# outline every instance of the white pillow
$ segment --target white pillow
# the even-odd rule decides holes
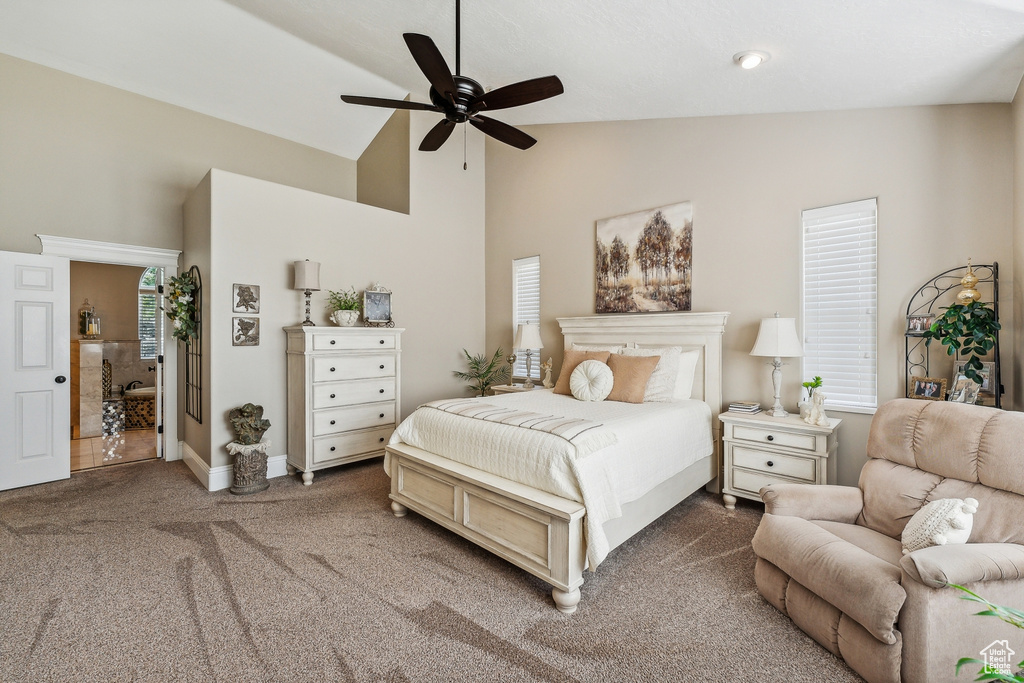
[[[570,391],[575,398],[582,401],[603,401],[610,393],[614,383],[612,371],[608,365],[598,360],[585,360],[574,369],[570,377]]]
[[[700,353],[700,349],[694,349],[685,351],[680,354],[678,373],[675,386],[674,400],[685,400],[691,398],[696,371],[696,367],[699,359]]]
[[[669,402],[675,400],[674,396],[679,368],[680,355],[682,351],[682,347],[665,347],[663,348],[649,348],[623,349],[619,354],[625,356],[640,356],[645,357],[660,356],[660,359],[646,385],[643,402]]]
[[[937,545],[967,543],[973,526],[973,514],[977,511],[979,503],[975,498],[964,499],[939,499],[926,504],[913,515],[902,533],[903,554],[907,554],[916,550]]]

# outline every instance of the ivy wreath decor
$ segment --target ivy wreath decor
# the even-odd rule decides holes
[[[185,342],[198,336],[197,312],[193,294],[196,289],[196,282],[191,273],[187,271],[177,276],[173,276],[168,279],[166,296],[167,303],[165,310],[166,315],[173,325],[172,335],[180,341]]]

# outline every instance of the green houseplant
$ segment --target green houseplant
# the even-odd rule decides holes
[[[178,340],[184,342],[198,337],[197,311],[193,295],[196,289],[196,281],[189,270],[179,275],[170,277],[167,282],[165,295],[166,299],[165,314],[172,323],[173,327],[172,334]]]
[[[936,319],[928,330],[924,332],[927,346],[935,338],[946,347],[947,355],[952,356],[958,352],[966,359],[963,374],[980,385],[985,381],[981,373],[984,367],[980,358],[986,355],[994,348],[998,332],[1001,328],[994,310],[981,301],[974,300],[969,303],[957,303],[946,308],[944,313]]]
[[[1003,621],[1020,629],[1024,629],[1024,611],[996,605],[983,598],[962,586],[955,584],[947,584],[951,587],[965,593],[961,598],[983,604],[987,608],[974,614],[981,616],[995,616]],[[976,681],[1004,681],[1012,683],[1024,683],[1024,676],[1017,674],[1001,672],[980,659],[964,657],[957,661],[956,672],[958,676],[962,666],[970,664],[981,664],[982,668]],[[1024,669],[1024,660],[1015,666],[1019,669]]]
[[[337,324],[343,326],[353,326],[358,320],[359,313],[362,309],[362,299],[351,286],[348,290],[328,290],[328,299],[327,306],[330,319]]]
[[[482,397],[491,386],[505,382],[509,377],[509,366],[505,364],[503,350],[499,347],[489,361],[485,354],[472,356],[463,348],[468,367],[468,372],[454,371],[454,375],[459,379],[470,382],[470,387]]]

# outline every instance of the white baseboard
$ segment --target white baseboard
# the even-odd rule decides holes
[[[233,468],[230,464],[211,468],[186,443],[180,442],[184,461],[203,486],[210,491],[215,491],[230,488],[233,483]],[[287,475],[286,455],[268,457],[268,479]]]

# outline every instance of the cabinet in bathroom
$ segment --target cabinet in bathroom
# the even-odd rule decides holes
[[[284,328],[287,336],[288,431],[287,465],[289,473],[300,470],[305,485],[310,485],[316,470],[383,455],[385,446],[398,423],[400,399],[401,328],[380,328],[295,326]]]

